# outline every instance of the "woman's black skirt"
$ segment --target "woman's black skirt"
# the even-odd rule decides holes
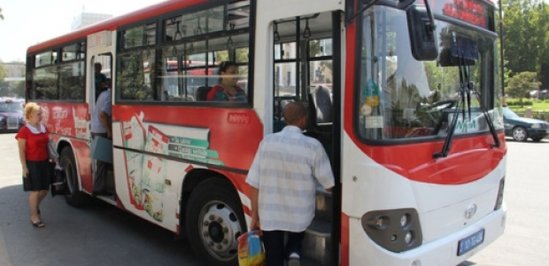
[[[47,160],[43,161],[26,161],[29,172],[28,176],[23,178],[23,187],[24,191],[32,191],[49,190],[49,186],[51,183],[52,174],[53,174],[54,165]]]

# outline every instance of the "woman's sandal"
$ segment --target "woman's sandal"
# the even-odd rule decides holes
[[[34,227],[38,228],[42,228],[46,226],[45,225],[41,220],[36,221],[32,221],[31,219],[31,223]]]

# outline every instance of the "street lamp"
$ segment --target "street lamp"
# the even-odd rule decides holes
[[[505,96],[504,75],[505,71],[504,62],[504,41],[503,14],[503,9],[502,0],[498,0],[499,13],[499,17],[500,17],[499,21],[500,35],[499,33],[500,39],[500,56],[501,72],[500,77],[501,75],[502,96],[504,97]]]

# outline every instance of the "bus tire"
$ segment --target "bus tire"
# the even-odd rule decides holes
[[[78,175],[74,154],[70,147],[64,147],[61,153],[59,161],[60,165],[64,168],[65,172],[67,186],[67,190],[65,195],[65,199],[68,204],[75,207],[80,207],[84,205],[86,201],[87,197],[79,188]]]
[[[209,263],[206,265],[238,265],[237,252],[237,239],[246,229],[242,208],[239,198],[231,183],[226,180],[219,178],[211,178],[202,182],[191,192],[186,209],[185,222],[188,241],[198,258],[203,258]]]

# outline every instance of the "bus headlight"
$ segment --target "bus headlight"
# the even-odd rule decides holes
[[[369,212],[363,215],[361,219],[362,226],[366,233],[375,243],[392,252],[401,252],[412,249],[421,245],[422,243],[422,235],[419,221],[419,217],[416,210],[411,208],[401,209],[374,211]]]
[[[400,219],[400,225],[401,227],[405,227],[408,223],[409,222],[409,218],[408,214],[404,214],[406,215],[402,215]]]
[[[413,241],[413,233],[410,231],[405,234],[405,238],[404,239],[405,243],[409,244],[410,243]]]

